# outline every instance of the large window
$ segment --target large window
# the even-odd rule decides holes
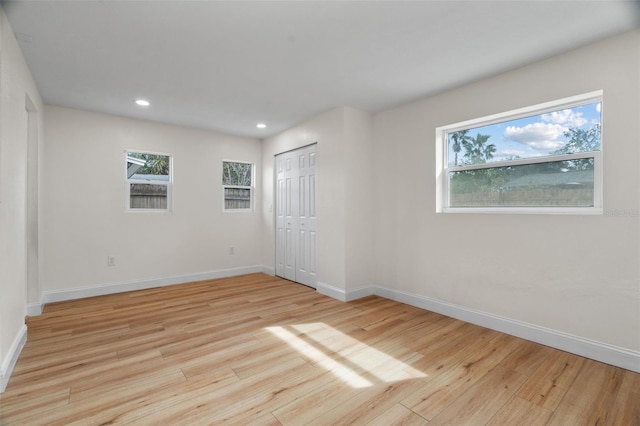
[[[164,154],[144,152],[126,151],[126,189],[127,207],[131,210],[142,211],[146,210],[161,211],[167,211],[171,209],[171,186],[172,180],[171,168],[172,159],[170,155]]]
[[[602,213],[602,163],[601,159],[602,91],[587,94],[442,127],[436,128],[438,197],[437,210],[441,212],[581,213]]]
[[[253,174],[254,164],[243,162],[223,161],[223,173],[222,178],[224,211],[251,211],[253,204]]]

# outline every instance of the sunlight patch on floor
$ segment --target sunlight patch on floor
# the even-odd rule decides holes
[[[281,326],[268,327],[267,330],[321,367],[331,372],[338,378],[354,388],[370,387],[377,382],[389,383],[404,380],[426,377],[426,375],[418,370],[386,353],[363,343],[323,323],[309,323],[283,327]]]

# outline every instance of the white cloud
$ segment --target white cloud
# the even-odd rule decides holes
[[[599,103],[596,106],[596,111],[599,113],[601,113],[601,109],[602,105],[603,104]]]
[[[553,151],[558,149],[566,143],[563,141],[559,141],[546,140],[542,141],[533,141],[526,144],[534,149],[541,151]]]
[[[503,150],[499,150],[495,153],[494,154],[494,158],[504,158],[517,157],[521,157],[526,156],[527,152],[523,150],[511,149],[501,149]]]
[[[542,120],[548,122],[563,125],[566,127],[580,127],[587,123],[587,120],[583,116],[582,112],[575,111],[571,109],[563,109],[565,110],[551,112],[551,113],[544,114],[541,116]]]
[[[504,138],[530,147],[536,150],[543,151],[551,151],[557,149],[562,146],[565,142],[559,139],[567,129],[563,126],[559,124],[554,124],[538,122],[527,125],[523,127],[509,126],[504,130]]]

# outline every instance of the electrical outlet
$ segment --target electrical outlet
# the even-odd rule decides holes
[[[234,255],[235,253],[235,247],[229,247],[228,250],[228,254],[230,255]]]
[[[107,266],[115,266],[116,264],[115,257],[113,256],[107,256]]]

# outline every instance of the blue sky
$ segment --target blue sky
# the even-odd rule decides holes
[[[492,144],[496,145],[496,151],[491,162],[502,161],[515,157],[526,158],[545,156],[563,146],[568,141],[564,134],[569,128],[575,128],[590,129],[593,125],[601,122],[601,104],[597,102],[515,120],[469,129],[469,135],[473,138],[478,134],[491,135],[486,144]],[[449,162],[452,167],[454,160],[454,155],[450,142],[449,147]],[[458,155],[460,163],[464,154],[464,147]]]

